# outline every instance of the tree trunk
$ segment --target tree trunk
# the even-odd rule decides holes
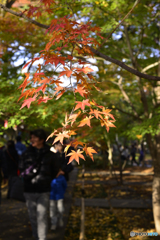
[[[158,135],[152,140],[151,135],[148,134],[147,136],[147,140],[150,151],[152,157],[154,169],[154,175],[152,189],[152,199],[153,211],[154,219],[156,231],[160,236],[160,134]]]
[[[114,176],[113,175],[112,173],[113,167],[112,152],[112,149],[110,143],[110,141],[108,141],[108,157],[109,165],[110,177]]]

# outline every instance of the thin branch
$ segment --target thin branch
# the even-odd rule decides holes
[[[114,59],[100,52],[92,47],[90,47],[91,51],[96,55],[104,59],[117,65],[131,73],[141,78],[143,78],[149,80],[160,81],[160,77],[149,75],[142,73],[128,66],[122,62],[116,59]]]
[[[106,55],[91,47],[90,48],[91,50],[95,55],[100,57],[121,67],[131,73],[139,77],[150,80],[159,81],[160,81],[160,77],[149,75],[142,73],[126,65],[122,62],[118,60],[112,58]],[[4,9],[6,11],[16,16],[21,17],[34,24],[42,28],[47,29],[49,28],[49,25],[45,25],[38,22],[32,19],[27,17],[22,13],[18,13],[11,10],[5,7],[4,5],[0,4],[0,7]]]
[[[42,24],[30,18],[29,18],[22,13],[23,12],[18,13],[8,8],[2,4],[0,4],[0,7],[5,10],[5,11],[10,13],[16,16],[23,18],[28,21],[34,24],[35,25],[36,25],[42,28],[48,29],[49,27],[49,25]]]
[[[159,65],[160,63],[160,61],[159,61],[157,62],[156,62],[152,64],[149,65],[142,70],[142,74],[143,73],[150,69],[151,68],[152,68]]]
[[[134,118],[135,119],[140,121],[141,123],[142,119],[138,116],[136,116],[128,112],[123,111],[121,108],[116,107],[114,108],[109,108],[114,110],[115,109],[125,114]]]
[[[133,6],[129,12],[127,14],[121,21],[113,30],[109,35],[106,39],[105,37],[105,39],[102,43],[97,50],[99,50],[104,44],[111,36],[113,33],[114,31],[115,33],[115,31],[122,23],[129,15],[134,9],[140,1],[141,0],[136,0]]]
[[[86,59],[86,58],[79,56],[74,56],[74,57],[83,61],[87,63],[88,64],[98,67],[98,64],[93,63],[87,60]],[[104,59],[100,59],[103,60],[104,62]]]
[[[124,98],[128,104],[129,104],[133,111],[135,116],[138,118],[139,117],[137,112],[135,108],[127,94],[123,88],[122,83],[122,78],[121,76],[118,82],[118,83],[114,81],[106,80],[107,81],[112,83],[118,86]]]

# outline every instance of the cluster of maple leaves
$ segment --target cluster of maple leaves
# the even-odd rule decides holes
[[[26,106],[29,108],[31,103],[35,101],[39,104],[42,102],[46,102],[54,97],[57,101],[68,89],[73,92],[75,99],[75,106],[69,114],[66,114],[65,121],[62,127],[54,131],[48,138],[56,136],[53,144],[59,141],[63,144],[63,140],[77,134],[78,129],[86,125],[91,127],[91,119],[95,118],[100,121],[101,126],[105,126],[108,132],[110,127],[115,127],[113,123],[115,120],[111,113],[111,110],[99,105],[92,98],[91,92],[94,87],[98,92],[99,90],[96,85],[97,81],[91,73],[93,70],[87,66],[87,63],[74,56],[94,57],[89,47],[90,45],[94,46],[98,46],[99,44],[95,38],[90,37],[92,33],[97,33],[101,30],[97,27],[92,27],[90,22],[84,24],[77,21],[70,16],[65,16],[62,18],[54,18],[46,32],[50,36],[50,40],[46,45],[45,49],[40,52],[40,56],[33,59],[26,64],[23,68],[30,66],[36,61],[43,59],[43,64],[38,64],[35,74],[25,73],[26,77],[24,81],[19,88],[22,88],[22,92],[19,100],[24,97],[25,99],[21,107],[22,108]],[[75,159],[79,164],[79,158],[85,159],[82,154],[84,153],[93,159],[93,153],[97,153],[94,149],[77,140],[73,140],[66,146],[65,151],[67,155],[68,149],[71,145],[76,149],[69,153],[70,158],[69,162]],[[30,17],[33,16],[40,17],[44,8],[47,12],[51,11],[51,7],[55,2],[48,0],[41,0],[41,4],[37,7],[30,6],[26,16]],[[42,70],[42,65],[52,65],[56,74],[50,77]],[[47,85],[53,86],[54,96],[46,96],[46,89]],[[68,79],[70,83],[67,87],[62,87],[61,84],[64,77]],[[80,94],[83,99],[82,101],[77,101],[76,94]],[[76,81],[76,86],[73,86],[73,80]],[[33,86],[26,89],[29,84]],[[77,148],[81,145],[81,150]],[[37,87],[33,87],[37,84]]]

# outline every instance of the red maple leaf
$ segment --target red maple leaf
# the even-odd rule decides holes
[[[86,146],[83,148],[87,156],[88,154],[94,162],[93,156],[93,153],[98,153],[91,147],[86,147]]]
[[[36,100],[36,94],[33,98],[29,98],[25,100],[24,101],[24,102],[21,107],[20,110],[26,106],[29,108],[31,104],[31,102],[32,102]]]
[[[40,59],[38,56],[37,58],[35,58],[31,60],[27,63],[24,65],[22,69],[23,69],[29,65],[29,63],[33,62],[32,63],[32,64],[36,61]]]
[[[71,153],[70,153],[66,156],[71,156],[69,160],[68,164],[72,162],[74,160],[76,160],[79,165],[79,158],[81,158],[85,160],[84,156],[80,153],[82,153],[84,152],[79,150],[81,149],[78,149],[77,152],[73,150],[72,149]]]
[[[45,98],[41,97],[38,99],[38,104],[40,104],[42,102],[47,103],[48,99],[49,100],[53,98],[43,97]]]
[[[94,118],[91,116],[84,118],[80,123],[78,127],[83,127],[85,125],[89,125],[87,126],[91,127],[90,124],[90,119]]]
[[[83,110],[85,109],[85,106],[90,106],[89,99],[85,99],[87,100],[83,100],[82,102],[78,101],[76,101],[77,104],[74,110],[76,110],[80,108]]]

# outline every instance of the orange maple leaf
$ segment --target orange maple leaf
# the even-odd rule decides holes
[[[62,90],[64,91],[60,91],[62,92],[58,94],[56,98],[57,101],[65,92],[65,90]]]
[[[100,117],[101,118],[102,118],[101,113],[101,112],[95,109],[91,109],[90,113],[88,114],[94,114],[97,119]]]
[[[81,111],[77,112],[79,113],[72,114],[69,116],[69,120],[71,120],[71,126],[72,126],[74,122],[75,122],[77,118],[81,113]]]
[[[105,118],[109,119],[107,118],[110,117],[115,121],[115,119],[113,115],[109,113],[113,110],[109,109],[105,109],[103,106],[102,114],[106,115],[105,116]]]
[[[68,133],[69,132],[64,131],[64,132],[57,134],[57,136],[54,141],[53,144],[59,141],[61,142],[62,145],[63,143],[64,138],[69,138],[70,137]]]
[[[71,146],[74,146],[72,147],[76,148],[80,145],[83,146],[84,144],[84,143],[75,139],[76,140],[74,140],[70,142]]]
[[[54,94],[55,95],[60,91],[64,89],[63,87],[59,86],[55,88],[56,92],[55,90]]]
[[[83,69],[82,67],[82,70],[86,75],[88,72],[92,72],[94,70],[88,67],[84,67]]]
[[[71,70],[66,70],[68,71],[62,71],[59,76],[60,77],[64,75],[65,75],[69,78],[71,76],[72,72]]]
[[[70,152],[67,156],[71,156],[69,160],[68,164],[72,162],[74,160],[76,160],[79,165],[79,158],[83,158],[81,159],[85,160],[84,156],[80,153],[82,153],[84,152],[79,150],[81,149],[78,149],[77,152],[73,150],[71,150],[71,154]]]
[[[84,67],[82,68],[76,68],[76,72],[79,73],[80,72],[84,72],[86,75],[88,72],[92,72],[94,70],[88,67]]]
[[[29,82],[30,81],[27,81],[30,75],[30,73],[25,73],[26,78],[25,79],[23,82],[18,88],[22,88],[22,92],[23,92]]]
[[[90,119],[94,118],[92,117],[94,116],[91,116],[84,118],[80,123],[78,127],[83,127],[85,125],[89,125],[87,126],[91,127],[90,123]]]
[[[78,92],[83,98],[86,93],[87,93],[85,89],[83,88],[85,87],[79,87],[79,85],[75,91],[76,94]]]
[[[87,100],[83,100],[82,102],[78,101],[76,101],[77,104],[74,110],[76,110],[80,108],[83,110],[85,109],[85,106],[90,106],[89,99],[85,99]]]
[[[117,127],[111,122],[116,122],[113,120],[108,121],[110,120],[108,120],[104,120],[106,121],[101,121],[101,126],[105,126],[107,131],[108,132],[109,132],[109,128],[112,127]]]
[[[87,156],[88,154],[94,162],[93,156],[93,153],[98,153],[91,147],[86,147],[86,146],[83,148]]]

